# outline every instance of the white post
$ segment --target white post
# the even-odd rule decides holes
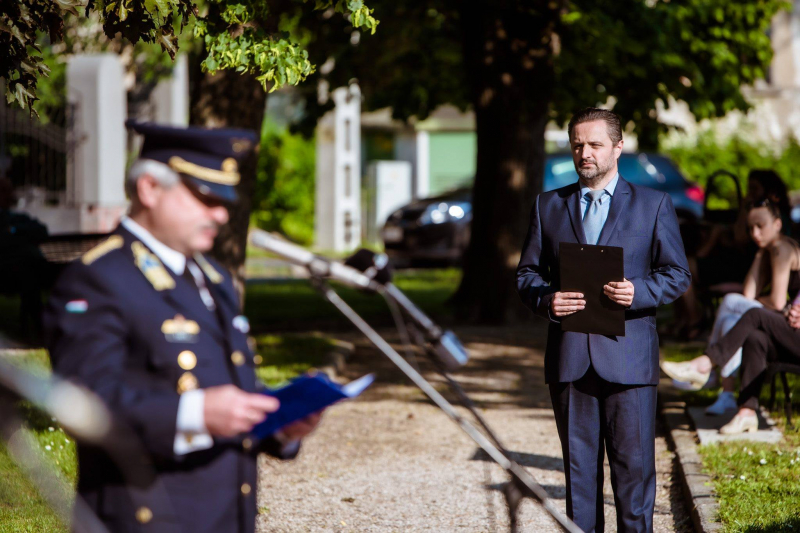
[[[416,198],[427,198],[430,194],[430,139],[428,131],[418,131],[416,137],[416,180],[414,193]]]
[[[361,182],[360,131],[360,89],[355,85],[345,88],[339,88],[332,92],[336,107],[319,121],[317,132],[315,223],[316,246],[321,250],[340,252],[350,251],[357,247],[361,240],[361,212],[360,189]]]
[[[176,126],[189,126],[189,85],[188,62],[185,54],[181,54],[176,58],[171,76],[160,81],[152,92],[150,99],[153,106],[153,120],[158,123]]]
[[[430,170],[429,141],[429,135],[427,131],[405,130],[395,136],[395,145],[394,156],[396,160],[410,162],[412,169],[412,199],[426,198],[429,194]]]
[[[76,132],[74,201],[80,210],[80,231],[85,232],[102,232],[112,230],[127,207],[124,189],[124,176],[126,160],[126,133],[124,123],[127,114],[126,95],[123,80],[123,69],[118,56],[114,54],[76,55],[69,62],[67,70],[67,96],[69,103],[75,106],[75,124]]]

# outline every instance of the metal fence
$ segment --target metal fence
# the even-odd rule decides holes
[[[45,117],[38,117],[25,110],[8,106],[5,102],[0,102],[0,178],[8,178],[12,183],[21,207],[36,205],[74,206],[76,198],[75,163],[75,149],[78,141],[75,127],[76,105],[70,105]]]

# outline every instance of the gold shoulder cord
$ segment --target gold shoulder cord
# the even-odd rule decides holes
[[[90,250],[83,254],[81,260],[85,265],[89,265],[110,252],[123,246],[123,237],[119,235],[112,235],[107,239],[94,247]]]

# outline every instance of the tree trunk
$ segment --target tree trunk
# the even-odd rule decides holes
[[[202,72],[200,68],[201,57],[196,57],[192,64],[191,123],[199,126],[241,128],[253,130],[260,136],[265,110],[267,94],[253,75],[236,73],[231,71],[221,71],[213,75]],[[240,296],[243,296],[244,282],[244,267],[248,229],[256,180],[257,153],[253,153],[240,167],[241,181],[237,188],[239,201],[230,211],[230,222],[222,228],[211,254],[233,273]]]
[[[530,210],[535,196],[542,188],[545,156],[544,133],[549,117],[549,106],[553,84],[553,34],[558,15],[552,4],[542,3],[538,13],[516,7],[513,1],[507,6],[487,3],[483,5],[465,2],[461,12],[464,31],[464,55],[470,83],[477,130],[477,167],[473,195],[473,217],[470,244],[465,255],[463,278],[454,300],[460,317],[486,323],[501,323],[523,311],[516,295],[514,275],[527,229]]]

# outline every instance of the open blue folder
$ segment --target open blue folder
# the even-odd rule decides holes
[[[281,405],[276,412],[268,414],[266,420],[253,428],[252,433],[259,438],[268,437],[287,425],[304,418],[340,400],[357,397],[374,381],[374,374],[366,375],[345,385],[340,385],[332,381],[323,373],[302,375],[285,386],[277,389],[267,389],[264,394],[277,398]]]

